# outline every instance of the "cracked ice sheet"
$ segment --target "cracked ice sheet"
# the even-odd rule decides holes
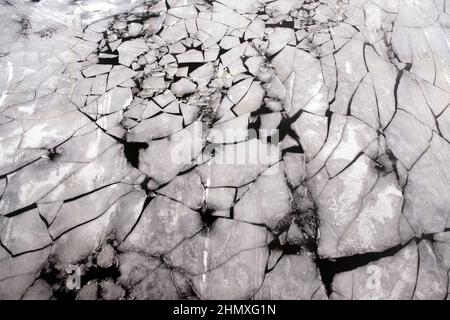
[[[1,4],[0,90],[0,298],[21,299],[77,298],[82,299],[440,299],[448,297],[450,179],[450,126],[449,13],[444,1],[325,1],[217,1],[83,0],[78,2],[50,0],[13,1]],[[80,288],[66,288],[65,277],[68,263],[83,269]]]

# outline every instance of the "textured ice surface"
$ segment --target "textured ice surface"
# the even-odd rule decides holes
[[[327,0],[323,1],[305,0],[151,0],[42,0],[38,1],[12,0],[0,2],[0,299],[447,299],[450,262],[450,61],[449,40],[450,20],[448,0]]]

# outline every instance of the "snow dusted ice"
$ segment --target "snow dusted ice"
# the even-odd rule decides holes
[[[449,0],[297,0],[164,0],[79,0],[10,0],[0,2],[0,273],[0,299],[447,299],[450,261],[450,12]]]

